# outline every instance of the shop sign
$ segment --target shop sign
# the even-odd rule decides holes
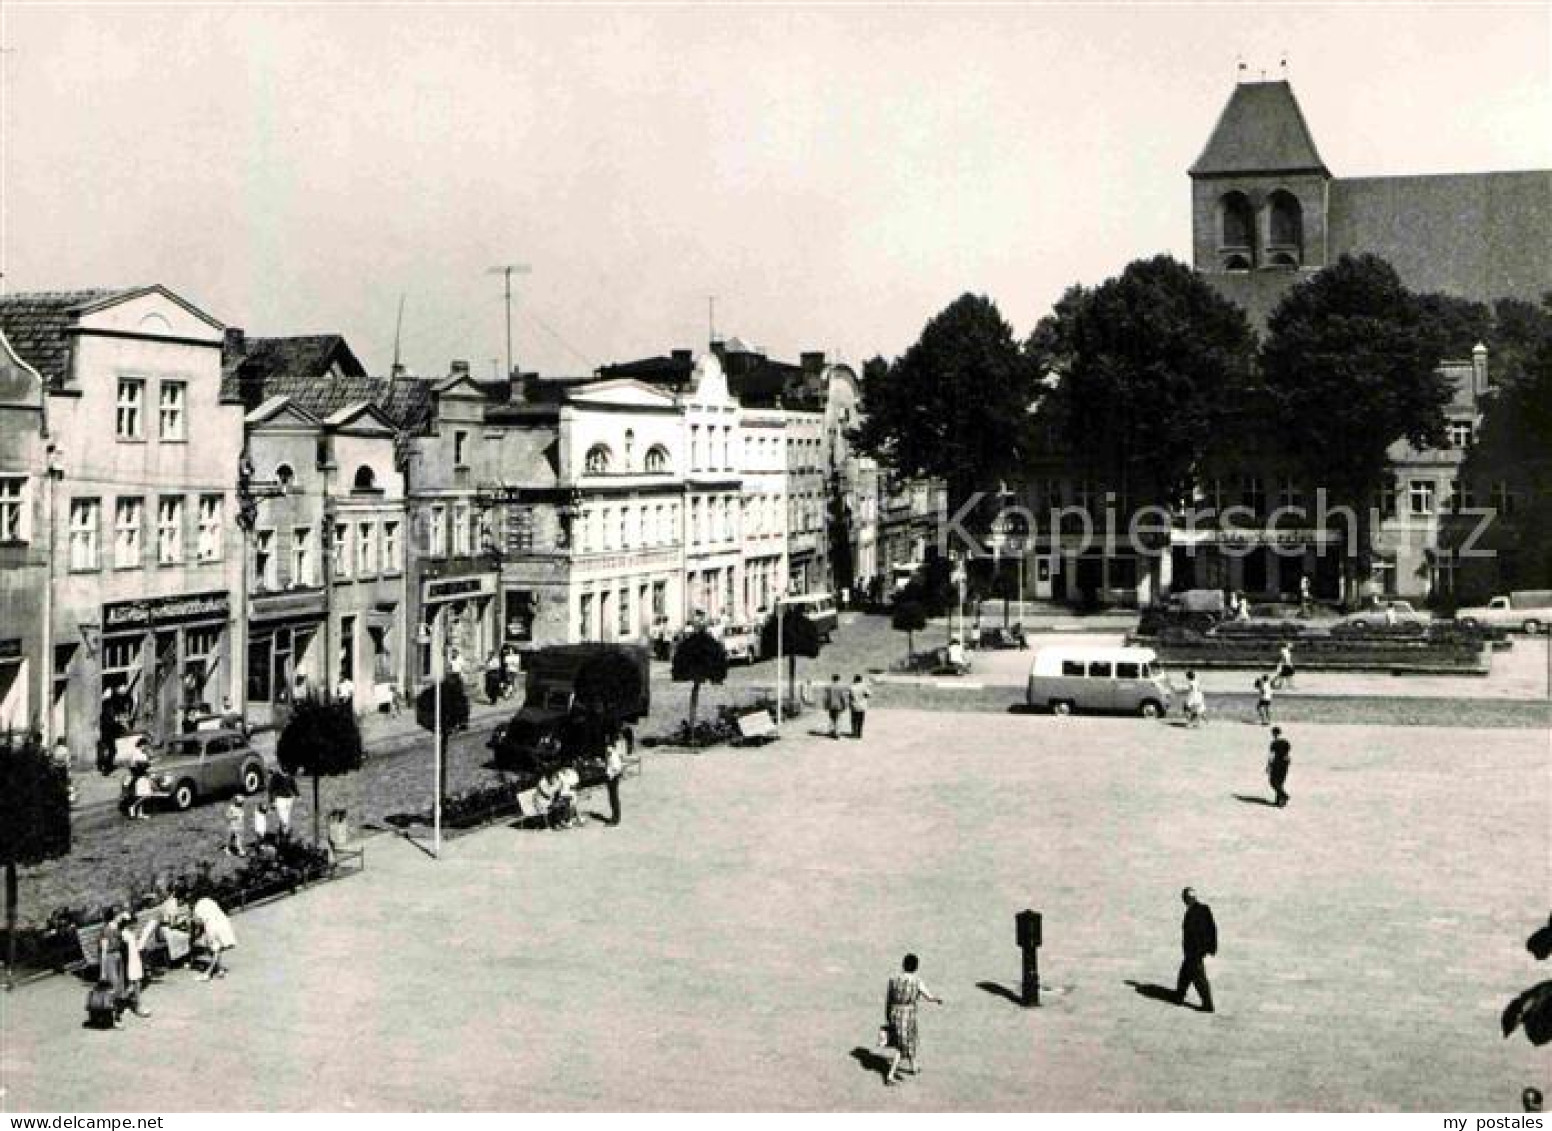
[[[103,608],[103,629],[104,633],[198,621],[225,620],[230,614],[230,598],[226,591],[192,595],[180,595],[107,604]]]
[[[254,596],[252,604],[252,619],[259,620],[322,618],[325,612],[325,595],[321,590],[301,593],[287,593],[259,595]]]
[[[474,596],[484,596],[493,595],[495,591],[495,581],[493,576],[484,576],[425,581],[425,598],[427,602]]]

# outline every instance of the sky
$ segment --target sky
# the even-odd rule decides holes
[[[262,335],[341,332],[374,373],[389,367],[402,298],[401,358],[415,372],[440,376],[455,357],[488,374],[505,354],[501,263],[530,267],[514,280],[514,354],[523,368],[559,375],[708,342],[710,295],[717,328],[789,360],[812,348],[853,360],[902,354],[930,317],[966,291],[989,295],[1022,338],[1072,283],[1096,284],[1137,258],[1163,251],[1190,260],[1187,168],[1200,152],[1245,60],[1248,77],[1290,78],[1326,165],[1338,176],[1552,167],[1552,4],[766,5],[626,5],[32,4],[0,3],[0,267],[7,292],[163,283],[220,321]]]

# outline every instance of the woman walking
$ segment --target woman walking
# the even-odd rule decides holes
[[[1187,680],[1185,710],[1188,727],[1194,728],[1206,723],[1206,701],[1200,682],[1195,672],[1192,670],[1187,672]]]
[[[229,919],[223,909],[211,897],[205,896],[196,901],[192,910],[192,915],[198,931],[203,937],[211,956],[209,967],[199,976],[201,980],[208,981],[216,977],[226,977],[226,971],[223,965],[223,952],[237,947],[237,939]]]
[[[923,999],[942,1005],[943,1000],[932,993],[917,975],[919,960],[915,954],[907,954],[902,961],[902,971],[889,979],[886,995],[886,1023],[890,1063],[885,1078],[886,1087],[898,1084],[898,1073],[903,1070],[913,1075],[919,1074],[917,1012],[918,1002]]]

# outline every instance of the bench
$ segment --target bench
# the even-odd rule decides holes
[[[171,966],[191,956],[191,938],[188,931],[180,927],[163,924],[162,930],[166,940],[165,946],[150,944],[148,928],[160,917],[153,911],[143,911],[135,918],[135,926],[141,939],[142,955],[148,969],[156,965]],[[81,959],[78,968],[93,973],[99,968],[99,948],[106,924],[97,923],[78,927],[76,933]],[[159,960],[154,957],[164,951],[166,955]]]
[[[760,746],[776,740],[781,737],[769,712],[763,709],[759,709],[737,716],[736,723],[738,734],[735,744],[741,746]]]

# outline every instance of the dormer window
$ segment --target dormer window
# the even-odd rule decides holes
[[[283,494],[288,493],[293,485],[295,477],[294,469],[288,463],[282,463],[276,467],[274,474],[275,481]]]
[[[362,465],[356,470],[353,481],[353,491],[358,492],[372,492],[377,490],[375,473],[369,465]]]
[[[645,459],[645,469],[646,473],[658,474],[667,473],[670,467],[668,453],[662,445],[655,445],[648,450]]]
[[[607,445],[601,444],[596,444],[587,450],[585,461],[585,470],[587,474],[606,474],[610,471],[612,463],[612,455]]]

